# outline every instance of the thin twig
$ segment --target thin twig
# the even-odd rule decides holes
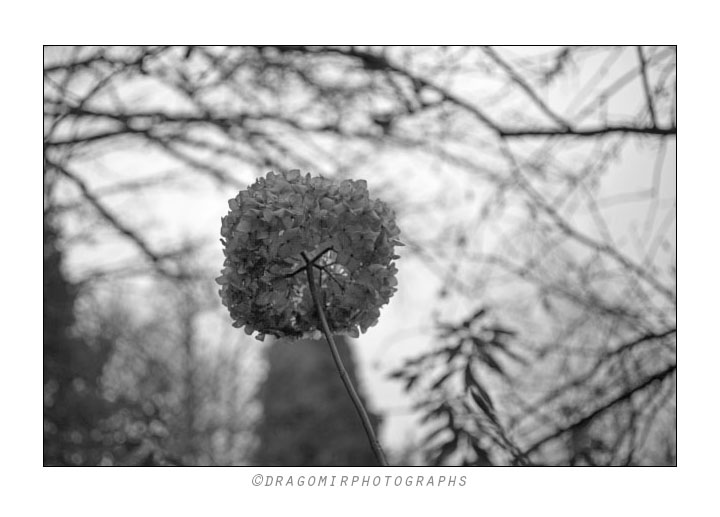
[[[553,111],[538,95],[532,87],[513,69],[511,65],[501,58],[496,51],[487,45],[483,50],[497,65],[501,67],[522,90],[530,97],[537,107],[562,128],[567,131],[572,131],[570,124],[560,116]]]
[[[327,341],[340,376],[361,420],[373,451],[380,465],[385,466],[389,466],[381,446],[374,432],[368,415],[355,389],[343,364],[326,318],[315,283],[313,268],[311,266],[312,262],[304,252],[301,254],[306,262],[306,270],[310,291],[319,316],[322,329]]]
[[[343,286],[327,268],[322,266],[318,266],[317,264],[312,264],[321,271],[321,275],[323,271],[324,272],[338,285],[342,292],[345,290],[345,286]]]
[[[67,178],[76,185],[81,192],[84,198],[92,205],[102,218],[123,235],[131,240],[152,263],[161,274],[173,278],[177,278],[181,276],[166,269],[163,264],[163,260],[168,258],[168,254],[160,254],[153,250],[140,234],[130,228],[113,214],[108,209],[89,188],[85,182],[78,176],[62,165],[47,158],[47,155],[45,159],[47,166],[51,167]]]
[[[643,50],[641,46],[637,46],[637,52],[640,63],[640,70],[643,87],[646,98],[648,111],[653,128],[658,128],[657,119],[654,107],[647,71],[647,62],[644,56]]]

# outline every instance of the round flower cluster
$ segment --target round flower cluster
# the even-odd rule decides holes
[[[345,333],[355,337],[377,323],[381,306],[388,303],[397,286],[394,247],[403,245],[397,238],[400,232],[394,220],[394,213],[380,200],[370,200],[365,180],[345,180],[339,183],[294,170],[278,174],[271,172],[229,201],[230,212],[222,220],[221,232],[225,258],[222,274],[217,280],[223,304],[228,308],[235,327],[244,327],[247,335],[257,331],[260,341],[267,334],[279,337],[305,337],[318,334],[319,320],[308,284],[306,267],[312,267],[328,323],[333,333]]]

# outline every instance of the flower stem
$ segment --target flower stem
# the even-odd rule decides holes
[[[333,337],[328,325],[324,310],[321,303],[314,277],[312,263],[304,253],[303,256],[306,261],[306,270],[310,291],[319,316],[321,326],[339,374],[360,418],[373,451],[380,465],[385,466],[389,466],[381,446],[375,434],[367,413],[355,389],[343,364]]]

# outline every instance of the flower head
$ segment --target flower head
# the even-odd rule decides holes
[[[331,332],[349,334],[355,337],[377,323],[380,307],[387,303],[396,290],[395,246],[402,245],[393,212],[381,200],[370,200],[365,180],[345,180],[339,183],[322,177],[303,176],[298,170],[278,174],[271,172],[229,201],[230,212],[223,219],[221,232],[225,258],[222,274],[216,281],[221,285],[220,295],[232,318],[234,327],[245,327],[246,333],[259,332],[258,340],[268,334],[278,337],[300,337],[317,334],[319,323],[305,272],[306,267],[314,267]]]

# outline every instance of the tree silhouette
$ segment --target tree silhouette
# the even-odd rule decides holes
[[[260,389],[260,399],[264,411],[257,432],[259,441],[254,457],[255,464],[264,465],[305,466],[364,466],[377,464],[363,432],[361,422],[350,404],[341,381],[335,371],[335,367],[324,342],[316,340],[300,340],[296,341],[278,340],[268,347],[268,374]],[[357,384],[355,365],[348,342],[344,336],[335,336],[339,351],[353,383]],[[375,429],[379,424],[379,418],[371,412],[370,417]]]

